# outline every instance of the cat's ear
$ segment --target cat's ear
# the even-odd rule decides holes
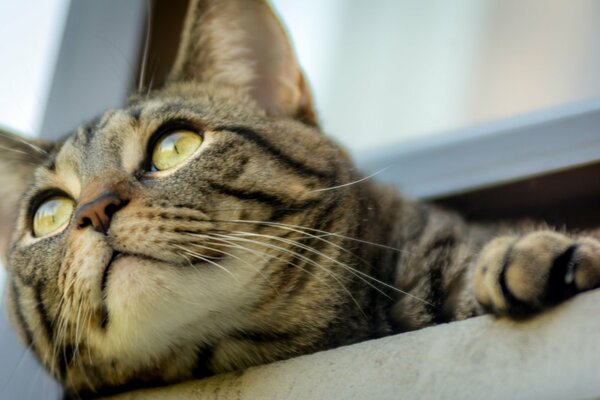
[[[34,170],[48,158],[48,152],[51,146],[44,143],[25,139],[0,128],[0,255],[3,259],[10,239],[13,224],[16,217],[21,196],[30,183]]]
[[[316,126],[316,118],[312,107],[310,92],[307,84],[296,61],[292,47],[283,28],[266,1],[260,0],[191,0],[176,61],[169,77],[169,82],[180,81],[213,82],[218,84],[231,85],[245,89],[270,115],[293,117]]]

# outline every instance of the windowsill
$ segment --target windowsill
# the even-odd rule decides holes
[[[420,199],[434,199],[466,192],[588,164],[600,160],[600,97],[589,100],[477,126],[472,128],[401,143],[357,156],[358,163],[367,174],[382,170],[375,179],[382,182],[392,184],[406,194]]]
[[[600,394],[600,381],[597,376],[600,365],[600,319],[589,317],[597,314],[600,297],[600,290],[582,295],[534,319],[518,322],[485,316],[357,344],[250,369],[241,373],[223,375],[164,388],[126,393],[114,400],[215,399],[227,398],[246,399],[395,399],[399,398],[500,399],[564,398],[575,399],[597,398]]]

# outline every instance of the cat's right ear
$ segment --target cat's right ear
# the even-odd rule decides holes
[[[23,193],[30,183],[34,170],[48,158],[48,152],[52,145],[36,141],[25,139],[19,136],[0,129],[0,256],[4,259],[17,213],[20,199]]]
[[[178,55],[168,80],[170,83],[191,81],[221,85],[233,86],[244,91],[271,116],[296,118],[307,124],[316,125],[317,121],[312,106],[310,91],[296,60],[291,44],[283,28],[266,0],[191,0],[179,47]]]

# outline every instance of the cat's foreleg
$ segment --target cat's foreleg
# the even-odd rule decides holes
[[[550,229],[534,230],[529,222],[513,226],[495,226],[468,225],[455,216],[435,212],[418,240],[405,246],[406,250],[398,267],[395,284],[402,292],[391,310],[391,318],[398,331],[412,330],[444,322],[459,320],[486,313],[513,316],[532,315],[561,302],[581,292],[600,287],[600,232],[593,232],[586,236],[570,236]]]

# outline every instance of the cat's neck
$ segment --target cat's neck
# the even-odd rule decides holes
[[[344,260],[347,265],[356,271],[351,271],[352,279],[347,285],[354,298],[352,302],[348,302],[343,312],[348,318],[338,326],[335,321],[328,329],[332,342],[328,347],[333,347],[357,341],[389,335],[392,331],[392,325],[390,321],[390,308],[397,299],[398,293],[392,287],[396,278],[397,268],[401,261],[403,245],[418,227],[424,213],[423,205],[401,196],[395,189],[368,182],[364,182],[352,189],[352,193],[346,206],[348,210],[345,235],[350,238],[343,244],[353,255]],[[349,330],[348,321],[354,324]],[[351,336],[343,332],[352,332]]]

